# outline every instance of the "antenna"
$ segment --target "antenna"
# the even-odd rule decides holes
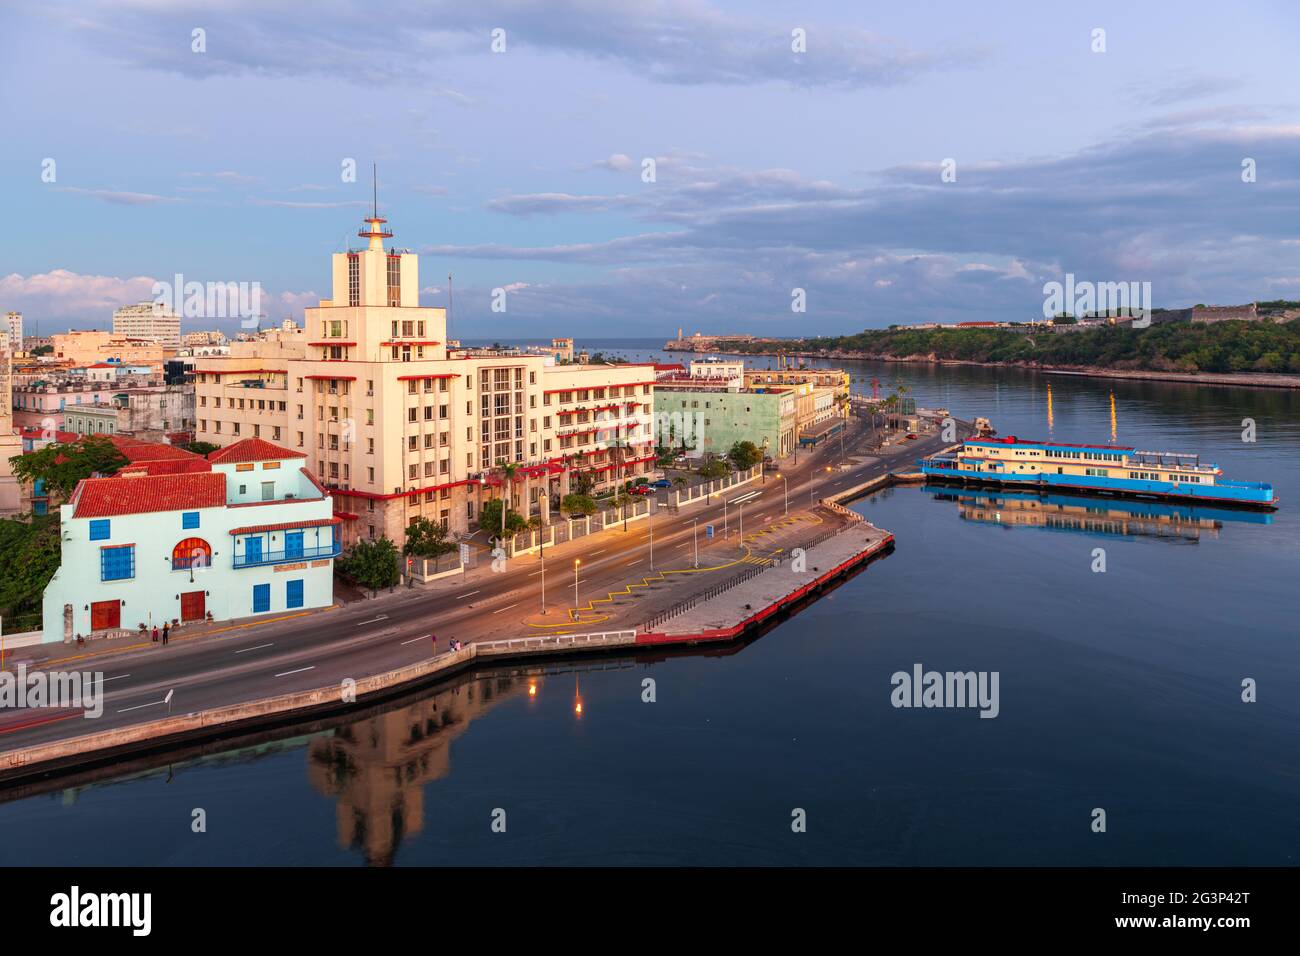
[[[377,211],[377,162],[372,162],[372,179],[373,195],[372,216],[376,219],[378,218]]]
[[[448,318],[447,325],[449,334],[452,312],[452,273],[449,272],[448,279]]]

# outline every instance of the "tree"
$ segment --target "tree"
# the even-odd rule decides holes
[[[182,446],[187,450],[205,457],[212,452],[218,450],[221,446],[209,442],[196,440]]]
[[[591,515],[597,510],[597,506],[593,498],[588,495],[579,493],[570,493],[563,497],[561,505],[563,512],[570,515],[576,514]]]
[[[433,558],[437,570],[437,561],[442,555],[457,551],[457,544],[446,539],[446,530],[442,524],[423,517],[416,517],[406,529],[403,554],[410,557]]]
[[[574,492],[583,496],[589,496],[595,485],[595,477],[588,471],[574,471],[572,478],[572,487]]]
[[[359,586],[372,591],[372,596],[381,588],[395,586],[399,581],[398,552],[393,542],[385,536],[374,540],[360,540],[345,559],[340,562],[340,571]]]
[[[527,523],[521,514],[511,509],[507,510],[504,525],[502,521],[503,499],[494,499],[484,503],[480,511],[479,520],[479,526],[494,537],[509,536],[518,533],[527,528]]]
[[[724,477],[730,473],[731,469],[726,460],[716,458],[701,466],[699,470],[700,476],[706,479],[715,479]]]
[[[30,521],[0,520],[0,566],[6,570],[0,577],[0,613],[7,633],[41,628],[44,589],[61,565],[60,525],[57,515],[36,516]]]
[[[14,475],[21,481],[34,482],[42,479],[47,492],[66,498],[75,488],[78,482],[93,475],[110,475],[129,462],[106,435],[94,435],[69,444],[52,443],[37,451],[10,458]]]
[[[739,441],[734,443],[726,456],[737,470],[743,471],[753,467],[763,461],[763,453],[753,441]]]

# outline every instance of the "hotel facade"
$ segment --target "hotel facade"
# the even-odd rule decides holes
[[[232,344],[229,356],[195,359],[196,439],[221,445],[255,436],[306,454],[308,465],[333,494],[345,544],[383,535],[401,544],[405,529],[417,516],[440,522],[452,532],[468,532],[485,500],[500,496],[505,483],[499,461],[517,467],[508,487],[512,510],[547,521],[580,472],[589,472],[597,490],[654,470],[653,365],[560,365],[554,357],[447,348],[446,309],[419,306],[419,263],[416,254],[383,247],[392,234],[376,213],[361,232],[366,248],[332,255],[332,297],[305,311],[305,329]]]

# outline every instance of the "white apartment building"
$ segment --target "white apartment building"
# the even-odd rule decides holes
[[[653,470],[655,454],[652,427],[654,371],[650,365],[557,365],[551,356],[448,350],[445,309],[419,306],[418,255],[383,247],[392,234],[376,213],[358,234],[368,242],[363,249],[332,255],[332,297],[305,311],[305,330],[276,330],[251,341],[232,342],[230,356],[195,359],[197,440],[221,444],[256,436],[307,454],[309,467],[331,489],[346,544],[383,535],[401,544],[406,526],[417,516],[441,522],[452,531],[467,532],[486,497],[500,496],[503,482],[496,465],[502,461],[518,466],[509,491],[512,509],[547,520],[578,472],[587,472],[600,488]]]
[[[17,352],[23,350],[23,313],[16,311],[8,311],[6,315],[6,330],[10,352]]]
[[[146,301],[116,309],[113,314],[112,332],[116,335],[133,339],[150,340],[172,350],[181,346],[180,317],[161,304]]]

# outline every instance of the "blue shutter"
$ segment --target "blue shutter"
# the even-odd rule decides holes
[[[270,584],[258,584],[253,586],[253,613],[260,613],[270,610]]]
[[[199,512],[184,512],[182,516],[182,525],[183,529],[196,529],[200,527],[200,516]]]
[[[299,608],[303,606],[304,600],[304,583],[302,579],[295,579],[286,581],[286,608]]]
[[[102,547],[101,552],[101,581],[109,581],[129,579],[134,578],[134,546]]]
[[[262,541],[261,537],[250,537],[245,539],[245,564],[252,564],[259,563],[262,559]]]
[[[89,524],[89,540],[108,540],[111,536],[111,523],[109,519],[100,519],[96,520],[91,520]]]
[[[303,557],[304,551],[304,533],[301,531],[295,531],[285,533],[285,558],[299,558]]]

